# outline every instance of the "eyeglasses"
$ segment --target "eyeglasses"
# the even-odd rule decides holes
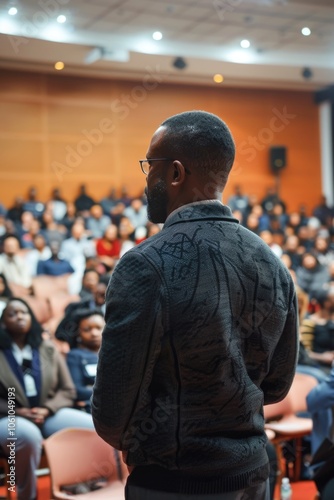
[[[152,162],[159,161],[169,161],[171,162],[175,160],[171,158],[149,158],[147,159],[139,160],[139,162],[142,172],[146,175],[148,175],[150,168]],[[191,174],[191,172],[185,167],[184,166],[185,171],[187,174]]]
[[[140,165],[142,172],[146,175],[148,175],[150,168],[150,164],[155,161],[175,161],[171,158],[151,158],[147,159],[139,160]]]

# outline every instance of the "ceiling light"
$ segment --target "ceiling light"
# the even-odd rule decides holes
[[[248,48],[250,47],[250,43],[249,40],[245,39],[240,42],[240,46],[243,48]]]
[[[65,66],[63,62],[61,61],[59,61],[55,63],[54,68],[59,71],[64,69]]]
[[[66,22],[66,16],[64,15],[59,15],[57,18],[57,22],[61,24]]]
[[[8,10],[8,14],[13,16],[17,14],[18,11],[16,7],[12,7]]]
[[[310,28],[306,27],[303,27],[301,31],[301,32],[304,36],[308,36],[312,33],[311,32]]]
[[[221,83],[225,80],[224,79],[223,75],[219,74],[215,74],[213,77],[214,82],[217,83]]]
[[[157,41],[162,39],[163,37],[162,33],[159,31],[155,31],[157,32],[154,32],[152,36],[154,40],[158,40]]]

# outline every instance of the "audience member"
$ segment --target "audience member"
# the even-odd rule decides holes
[[[103,210],[103,213],[108,216],[111,217],[111,211],[113,208],[117,203],[116,189],[115,188],[111,188],[108,195],[100,200],[100,204]]]
[[[82,286],[81,290],[79,294],[81,300],[93,300],[93,296],[96,290],[97,285],[100,277],[98,272],[94,269],[86,268],[83,275],[82,282]]]
[[[310,358],[317,361],[320,367],[327,372],[334,359],[334,288],[328,288],[324,289],[318,289],[313,295],[313,300],[316,302],[317,308],[315,312],[304,319],[300,325],[301,337],[303,343],[308,352]]]
[[[119,238],[121,243],[121,247],[120,256],[121,257],[129,250],[135,246],[134,237],[134,228],[131,222],[128,218],[123,216],[120,221],[119,228]]]
[[[323,226],[331,226],[333,221],[334,211],[333,207],[330,207],[327,202],[327,199],[325,195],[321,195],[319,202],[319,204],[313,209],[312,214],[312,215],[318,219]]]
[[[274,241],[273,234],[268,230],[262,230],[259,235],[262,240],[268,245],[275,255],[279,258],[282,256],[283,251],[281,247],[277,244]]]
[[[60,276],[73,273],[74,269],[68,261],[60,258],[59,255],[59,251],[60,247],[59,242],[56,240],[50,242],[51,257],[46,260],[40,260],[37,265],[37,275]]]
[[[111,218],[108,216],[103,214],[102,206],[95,204],[90,209],[90,214],[86,221],[86,226],[89,234],[95,239],[102,237],[106,229],[111,223]]]
[[[60,253],[62,258],[70,262],[75,271],[82,275],[84,271],[86,263],[86,257],[91,256],[96,254],[94,241],[88,239],[86,234],[84,225],[82,221],[78,221],[73,224],[71,231],[71,237],[64,240],[61,246]]]
[[[65,227],[67,231],[67,237],[70,237],[71,229],[74,223],[79,220],[83,223],[84,221],[82,217],[76,215],[76,208],[74,203],[69,201],[66,205],[66,211],[65,215],[62,220],[61,218],[60,224],[64,226],[66,226]]]
[[[17,493],[18,500],[32,500],[37,498],[36,478],[35,471],[39,465],[43,439],[60,430],[69,427],[93,428],[91,416],[83,412],[72,408],[76,395],[74,385],[64,359],[50,341],[43,340],[41,327],[27,303],[21,299],[11,297],[1,316],[0,339],[0,445],[4,453],[9,455],[10,449],[8,445],[8,402],[10,396],[15,402],[16,425],[15,430],[15,465]],[[8,388],[16,388],[11,393]]]
[[[305,252],[302,256],[301,261],[301,265],[297,268],[296,272],[297,282],[300,287],[306,292],[310,294],[315,291],[321,289],[324,284],[328,282],[329,278],[329,275],[327,267],[320,264],[315,254],[311,252]]]
[[[302,255],[305,251],[306,250],[304,248],[300,246],[300,244],[298,236],[294,234],[290,234],[292,235],[287,236],[284,246],[284,254],[286,254],[290,257],[291,261],[291,266],[294,271],[296,271],[299,266],[300,268]]]
[[[71,316],[71,335],[68,340],[70,347],[66,360],[70,372],[77,392],[77,404],[89,413],[91,410],[90,399],[92,395],[92,390],[95,380],[99,349],[100,349],[104,324],[103,314],[99,310],[83,309],[79,309]]]
[[[325,438],[334,438],[331,434],[332,427],[334,423],[333,421],[334,411],[334,361],[332,364],[331,370],[327,378],[311,390],[307,397],[307,403],[308,411],[312,414],[313,426],[311,437],[311,449],[313,455],[315,453]]]
[[[10,207],[7,212],[6,217],[11,220],[16,224],[16,223],[20,223],[22,214],[23,212],[23,207],[24,201],[22,197],[20,196],[15,197],[15,198],[13,206]]]
[[[241,212],[244,218],[247,214],[247,210],[248,204],[249,199],[247,195],[243,194],[242,189],[240,185],[235,185],[233,194],[228,198],[227,203],[231,210],[233,212],[237,210]]]
[[[29,188],[27,200],[23,202],[23,210],[31,212],[34,217],[38,219],[39,218],[40,218],[43,213],[45,208],[43,203],[37,199],[37,190],[35,186],[33,186]]]
[[[41,228],[39,220],[35,219],[33,219],[30,225],[30,227],[28,231],[24,233],[21,237],[21,244],[22,248],[29,249],[35,248],[34,247],[34,239],[36,235],[42,234],[41,232]]]
[[[106,229],[102,238],[96,240],[96,252],[102,264],[104,264],[107,270],[112,269],[120,256],[121,246],[121,242],[118,236],[118,229],[116,225],[110,224]]]
[[[79,301],[73,302],[67,305],[64,316],[57,326],[55,333],[55,338],[59,341],[69,343],[69,339],[68,337],[72,330],[72,321],[73,317],[78,310],[87,309],[94,311],[98,311],[104,314],[105,312],[105,298],[107,286],[106,280],[102,279],[97,285],[94,293],[92,299],[88,298]]]
[[[61,196],[61,192],[59,188],[54,188],[52,191],[51,199],[48,203],[48,208],[49,206],[52,212],[53,216],[53,217],[56,222],[61,222],[64,218],[66,214],[67,210],[67,205],[65,199]]]
[[[39,261],[44,261],[51,258],[51,249],[46,243],[45,237],[41,234],[36,234],[33,238],[33,248],[28,251],[25,255],[24,259],[29,270],[30,276],[36,276],[37,272],[37,266]]]
[[[48,244],[52,241],[56,240],[61,244],[66,237],[67,233],[66,227],[59,223],[54,220],[52,211],[49,209],[45,210],[42,216],[41,223],[41,227],[42,233],[45,237]]]
[[[89,196],[86,191],[86,187],[83,183],[80,187],[79,195],[75,198],[74,203],[77,213],[80,214],[85,217],[89,215],[89,211],[94,204],[96,204],[95,200],[90,196]]]
[[[130,221],[133,227],[136,229],[139,227],[146,227],[148,221],[147,216],[147,209],[146,205],[144,205],[142,199],[136,198],[132,200],[130,206],[126,207],[123,213]]]
[[[329,239],[323,236],[319,235],[315,237],[314,248],[314,252],[317,257],[317,258],[321,265],[327,266],[332,262],[334,262],[334,251],[330,247]]]
[[[20,285],[25,288],[30,288],[32,284],[32,279],[28,267],[22,257],[19,256],[20,246],[18,238],[15,236],[8,235],[3,242],[3,254],[0,255],[0,273],[4,274],[8,282]]]

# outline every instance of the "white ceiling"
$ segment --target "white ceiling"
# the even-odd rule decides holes
[[[54,71],[53,64],[59,60],[65,61],[65,73],[107,77],[143,78],[151,72],[159,73],[164,80],[214,85],[212,78],[216,72],[224,75],[224,85],[257,86],[264,87],[318,89],[334,83],[334,0],[110,0],[24,0],[3,0],[0,7],[0,67],[45,71]],[[183,57],[188,65],[181,71],[172,65],[176,57]],[[152,32],[159,30],[163,35],[162,41],[153,41]],[[247,50],[240,47],[240,40],[247,38],[252,44]],[[301,29],[306,25],[313,31],[309,37],[301,35]],[[17,16],[8,16],[8,8],[15,5],[18,9]],[[61,25],[55,20],[60,13],[67,17],[67,22]],[[301,71],[307,67],[311,69],[312,78],[304,78]]]

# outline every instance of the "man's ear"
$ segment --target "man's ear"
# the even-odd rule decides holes
[[[182,184],[184,182],[186,175],[186,173],[184,165],[178,160],[174,160],[173,165],[173,176],[172,185],[175,186]]]

